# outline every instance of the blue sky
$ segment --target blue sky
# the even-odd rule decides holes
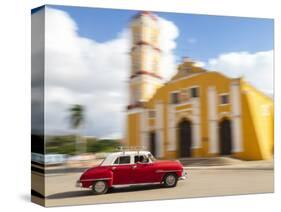
[[[274,23],[273,19],[252,18],[217,16],[188,14],[174,13],[154,12],[159,16],[171,21],[178,27],[180,34],[176,40],[177,46],[174,52],[178,60],[185,56],[198,60],[203,61],[216,57],[220,54],[227,52],[237,52],[246,51],[251,53],[270,50],[274,49],[273,36]],[[128,10],[106,9],[96,8],[56,6],[51,7],[66,11],[78,25],[78,32],[80,36],[90,38],[100,42],[104,42],[115,38],[121,30],[127,27],[132,17],[138,11]]]

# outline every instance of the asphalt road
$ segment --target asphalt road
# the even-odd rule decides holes
[[[91,194],[90,190],[75,187],[75,183],[81,173],[69,173],[62,175],[50,175],[45,178],[46,185],[45,190],[47,199],[46,202],[46,206],[76,205],[118,202],[154,200],[199,197],[244,194],[263,193],[274,192],[274,175],[273,170],[218,170],[212,169],[206,170],[190,170],[188,178],[184,181],[180,181],[176,188],[162,188],[157,185],[143,186],[139,186],[123,188],[116,188],[110,193],[96,196]]]

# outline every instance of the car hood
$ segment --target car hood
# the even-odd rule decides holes
[[[98,172],[104,168],[102,167],[98,165],[99,166],[96,166],[89,168],[83,172],[84,173],[80,176],[80,180],[90,178],[93,174]]]
[[[98,170],[102,168],[100,165],[95,165],[97,166],[94,166],[85,170],[84,173],[88,173],[93,171]]]

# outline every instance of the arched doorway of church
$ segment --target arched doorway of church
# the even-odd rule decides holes
[[[230,155],[232,150],[232,142],[231,121],[229,119],[225,118],[223,118],[221,122],[219,124],[219,129],[220,147],[220,154],[223,155]]]
[[[179,147],[179,156],[182,157],[190,157],[192,156],[191,152],[192,136],[192,125],[191,121],[187,120],[188,119],[184,119],[179,123],[178,127],[178,131]]]
[[[150,151],[153,156],[157,155],[156,154],[156,133],[153,131],[149,133],[149,139]]]

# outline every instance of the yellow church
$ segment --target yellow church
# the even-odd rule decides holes
[[[142,146],[149,150],[158,158],[208,157],[226,155],[245,160],[259,160],[272,158],[274,149],[274,107],[273,100],[241,78],[231,78],[217,71],[209,71],[199,67],[189,59],[184,59],[175,71],[175,75],[167,82],[163,81],[160,68],[161,54],[161,46],[158,45],[159,29],[157,17],[151,12],[141,12],[133,18],[130,27],[132,32],[131,65],[131,71],[129,81],[129,104],[127,108],[127,114],[126,141],[128,146]]]

